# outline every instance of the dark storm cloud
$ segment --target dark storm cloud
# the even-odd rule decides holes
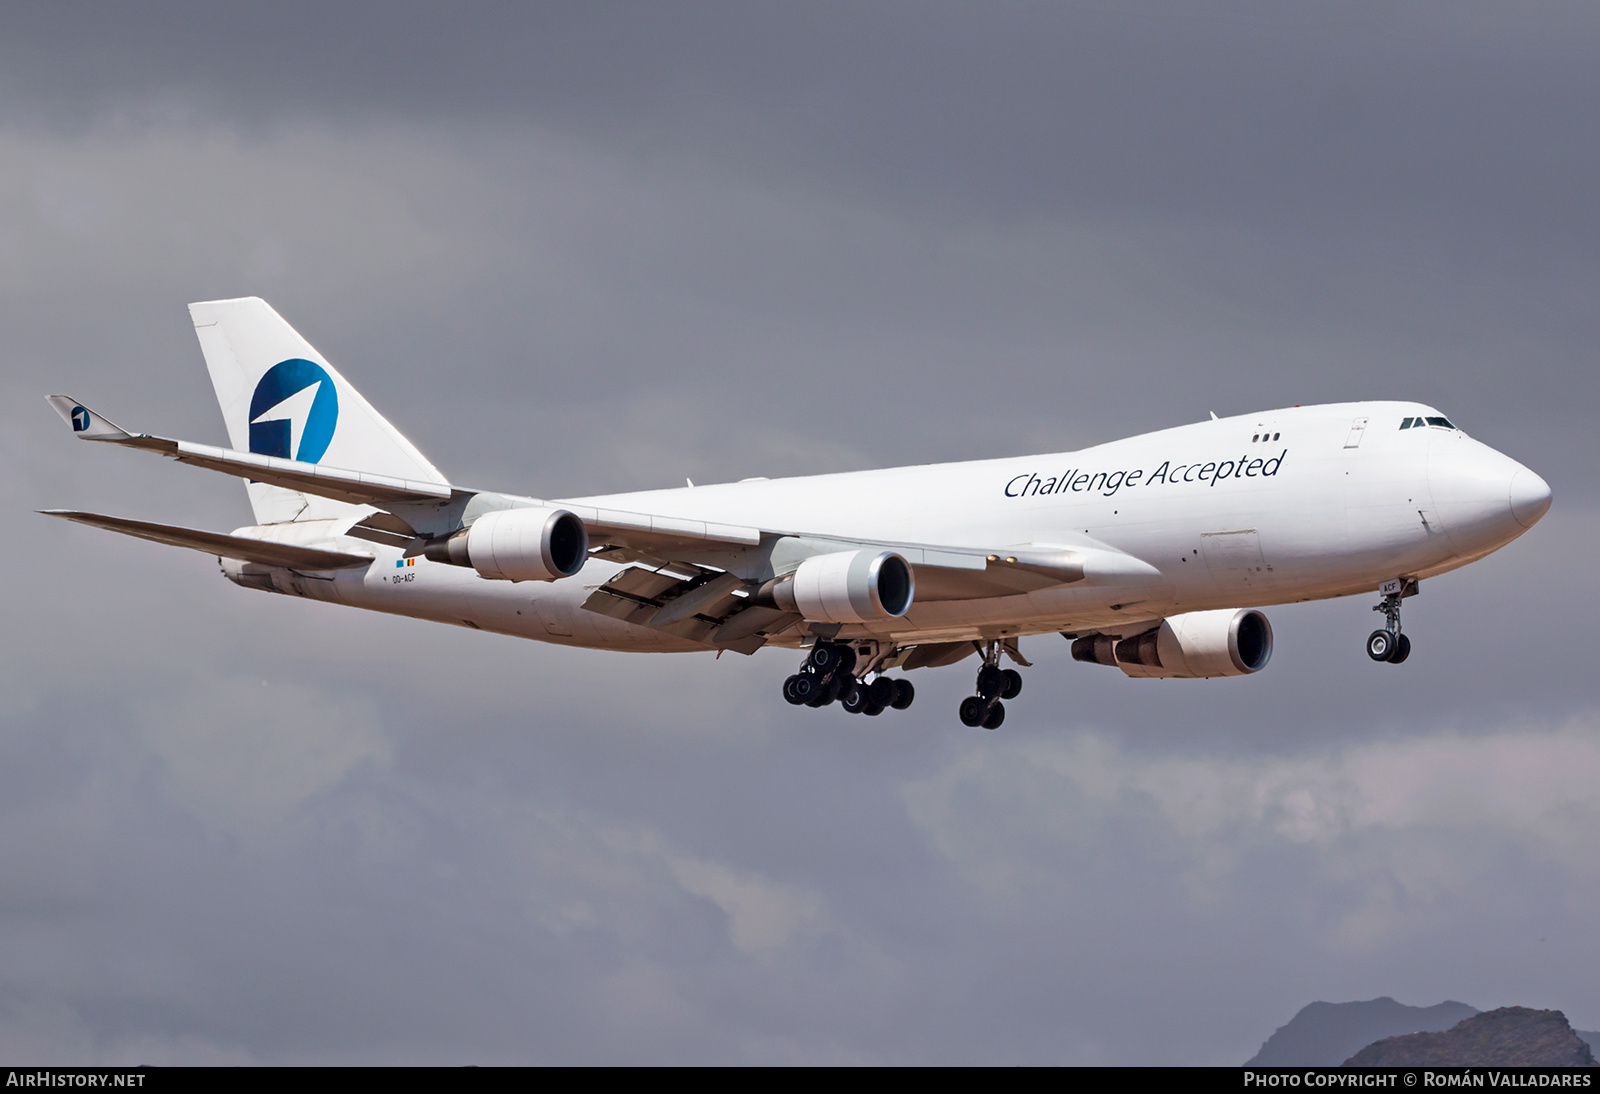
[[[1587,654],[1596,644],[1594,370],[1600,295],[1593,204],[1599,25],[1592,7],[859,5],[9,6],[0,16],[1,501],[16,536],[0,667],[0,1052],[60,1060],[1236,1062],[1312,997],[1560,1006],[1592,1029],[1599,733]],[[1401,672],[1365,663],[1369,599],[1270,608],[1279,642],[1270,671],[1243,681],[1147,682],[1072,663],[1054,635],[1025,640],[1037,665],[1003,732],[975,737],[953,724],[969,666],[928,674],[899,722],[789,709],[775,695],[792,655],[661,658],[578,652],[244,592],[223,582],[213,560],[47,522],[28,510],[64,504],[223,529],[250,519],[236,482],[73,441],[38,397],[65,389],[132,427],[218,442],[222,431],[182,304],[240,292],[264,294],[459,483],[553,494],[1055,449],[1226,412],[1336,398],[1422,396],[1553,481],[1557,507],[1527,538],[1407,601],[1417,652]]]
[[[1461,4],[957,5],[889,4],[510,4],[447,8],[432,4],[292,4],[10,5],[4,19],[3,65],[12,114],[84,120],[148,101],[255,124],[305,117],[544,123],[654,146],[725,147],[745,162],[816,178],[838,172],[888,187],[897,205],[921,194],[953,196],[995,211],[1059,206],[1288,216],[1348,208],[1437,218],[1471,214],[1524,227],[1578,212],[1596,177],[1593,55],[1600,42],[1600,16],[1584,3],[1465,8]],[[1565,228],[1593,239],[1593,225],[1573,216]]]
[[[298,124],[435,126],[445,140],[517,146],[531,132],[555,133],[618,158],[615,170],[645,177],[688,164],[681,187],[710,171],[773,195],[877,211],[912,231],[916,277],[872,260],[882,245],[797,254],[766,208],[746,224],[722,211],[640,206],[639,245],[663,245],[732,283],[721,315],[771,306],[761,287],[804,298],[825,284],[877,316],[896,306],[889,280],[922,326],[1015,326],[1006,302],[1033,296],[1030,324],[1052,313],[1094,346],[1064,344],[1063,329],[1037,332],[1056,354],[1026,354],[1029,335],[967,349],[969,362],[1003,352],[1015,385],[1058,413],[1133,388],[1155,392],[1125,428],[1150,428],[1212,410],[1390,394],[1444,403],[1470,427],[1490,418],[1513,428],[1527,458],[1574,460],[1596,334],[1597,183],[1600,15],[1584,4],[1464,8],[1460,5],[879,5],[490,5],[459,10],[429,5],[40,5],[8,9],[0,44],[7,111],[22,123],[45,127],[188,117],[260,133]],[[1031,284],[968,262],[959,234],[966,228],[1037,237],[1053,258],[1033,265]],[[1110,266],[1105,294],[1060,268],[1073,252]],[[1388,332],[1378,357],[1343,343],[1352,316]],[[1065,228],[1102,228],[1134,249],[1105,255]],[[763,245],[761,277],[727,259],[741,237]],[[1130,290],[1172,321],[1152,326],[1125,313]],[[1018,258],[1009,240],[995,259]]]

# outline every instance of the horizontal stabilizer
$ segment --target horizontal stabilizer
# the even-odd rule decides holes
[[[344,502],[380,505],[398,502],[436,502],[450,499],[453,489],[447,484],[405,479],[147,435],[131,434],[66,396],[54,395],[46,398],[82,439],[102,441],[157,452],[183,463]]]
[[[168,545],[183,547],[213,555],[273,566],[315,571],[333,570],[368,566],[374,560],[368,556],[269,541],[68,510],[40,510],[41,513]]]

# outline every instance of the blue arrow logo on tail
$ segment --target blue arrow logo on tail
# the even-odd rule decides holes
[[[338,415],[338,401],[334,382],[322,367],[306,359],[294,358],[279,362],[264,374],[254,390],[249,410],[249,450],[253,453],[311,463],[319,462],[333,438]]]

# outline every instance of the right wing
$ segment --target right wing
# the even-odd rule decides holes
[[[106,442],[163,454],[183,463],[341,501],[389,507],[397,503],[448,503],[454,492],[450,486],[332,467],[143,434],[131,434],[67,396],[53,395],[46,399],[81,439]]]

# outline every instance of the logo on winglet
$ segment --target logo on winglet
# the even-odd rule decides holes
[[[338,418],[338,403],[335,385],[328,373],[313,361],[292,357],[273,366],[262,376],[254,391],[249,410],[249,450],[253,453],[311,463],[319,462],[331,442]]]
[[[73,406],[71,413],[71,422],[74,432],[82,432],[88,429],[91,422],[90,412],[82,406]]]

